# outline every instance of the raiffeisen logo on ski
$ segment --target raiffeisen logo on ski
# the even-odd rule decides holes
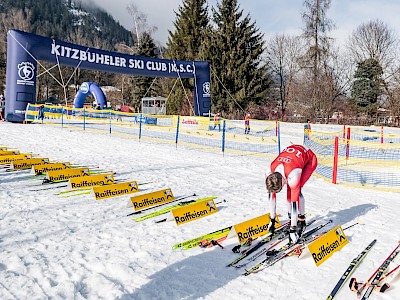
[[[115,197],[123,195],[128,194],[139,192],[139,190],[138,185],[136,181],[132,181],[128,182],[124,182],[110,185],[101,186],[97,186],[93,187],[92,194],[95,198],[96,200],[100,200],[108,198]]]
[[[90,174],[89,168],[76,168],[72,169],[68,169],[51,171],[47,172],[46,177],[47,180],[51,182],[59,182],[68,181],[69,179],[74,177],[89,176]]]
[[[169,188],[167,189],[166,189],[150,193],[134,196],[130,198],[130,199],[135,211],[141,210],[145,208],[156,206],[161,204],[168,203],[175,200],[174,196],[170,188]]]
[[[313,257],[314,261],[317,266],[321,265],[324,262],[330,257],[331,257],[333,253],[343,248],[347,243],[348,245],[348,240],[343,231],[340,225],[336,227],[316,240],[308,245],[308,249]]]
[[[38,175],[42,175],[50,171],[52,171],[70,169],[70,164],[69,162],[66,162],[62,163],[51,163],[40,165],[36,165],[32,166],[32,169],[31,174]]]
[[[16,155],[8,155],[0,156],[0,164],[8,164],[14,161],[20,160],[24,160],[27,159],[32,158],[32,154],[18,154]]]
[[[177,225],[181,225],[201,218],[205,217],[218,212],[218,210],[213,200],[207,200],[209,201],[204,201],[192,204],[178,208],[172,211],[172,214]]]
[[[69,180],[69,185],[70,189],[76,189],[89,187],[98,186],[109,185],[114,183],[114,177],[112,173],[108,173],[110,174],[99,174],[87,176],[71,178]]]
[[[234,225],[234,228],[237,236],[240,243],[246,240],[251,237],[251,238],[255,238],[268,233],[268,225],[270,222],[270,214],[268,213],[241,223]],[[276,227],[280,226],[279,220],[276,216]]]
[[[26,169],[30,169],[32,166],[37,165],[41,165],[49,163],[49,159],[47,158],[32,158],[30,159],[13,161],[11,164],[11,168],[14,169],[21,169],[19,170]]]

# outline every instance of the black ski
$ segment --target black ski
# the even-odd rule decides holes
[[[329,300],[333,299],[338,292],[343,286],[345,283],[350,277],[362,261],[367,255],[376,242],[378,240],[374,239],[356,258],[354,258],[344,273],[339,280],[336,285],[327,298],[327,300]]]

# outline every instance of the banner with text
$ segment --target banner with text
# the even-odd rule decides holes
[[[125,182],[108,185],[102,186],[97,186],[93,187],[92,194],[95,198],[96,200],[100,200],[134,193],[139,192],[139,190],[138,185],[136,181],[131,181],[129,182]]]
[[[11,155],[16,155],[20,154],[20,151],[18,150],[1,150],[0,148],[0,156]]]
[[[336,252],[343,248],[347,243],[348,245],[348,240],[343,231],[340,225],[336,227],[316,240],[308,245],[308,250],[313,258],[314,261],[317,266],[321,265],[324,262]]]
[[[108,173],[110,174],[99,174],[87,176],[70,178],[69,181],[69,188],[72,189],[77,189],[90,187],[97,186],[109,185],[114,183],[114,177],[112,173]]]
[[[162,204],[168,203],[175,200],[174,196],[171,189],[170,188],[162,190],[153,192],[139,195],[131,197],[130,199],[135,211],[141,210],[147,208],[155,206]]]
[[[175,209],[172,212],[173,217],[177,225],[181,225],[201,218],[206,217],[219,211],[218,210],[215,204],[214,200],[207,200],[209,201],[204,201],[192,204]]]
[[[85,176],[89,176],[90,172],[89,168],[76,168],[72,169],[66,169],[50,171],[47,172],[45,177],[48,181],[53,182],[60,182],[67,181],[71,178]]]
[[[31,159],[13,161],[11,164],[11,169],[18,170],[26,169],[30,169],[33,166],[38,165],[42,165],[50,163],[48,158],[29,158]]]
[[[51,171],[62,170],[66,169],[70,169],[71,165],[69,162],[64,162],[62,163],[51,163],[40,165],[36,165],[32,166],[31,174],[36,175],[43,175],[48,172]]]
[[[258,237],[269,233],[268,230],[268,226],[270,222],[270,214],[268,213],[241,223],[234,225],[234,231],[231,231],[230,235],[236,234],[238,239],[240,243],[244,241],[249,239],[250,237],[254,239]],[[276,217],[276,227],[280,227],[280,223],[278,217]]]
[[[0,164],[9,164],[14,161],[27,159],[32,158],[32,154],[18,154],[16,155],[8,155],[0,156]]]

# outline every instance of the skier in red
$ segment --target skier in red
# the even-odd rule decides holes
[[[290,220],[290,225],[289,238],[291,242],[295,243],[305,230],[306,225],[305,218],[305,213],[304,198],[300,190],[308,180],[316,168],[318,163],[316,155],[309,149],[301,145],[291,145],[284,149],[271,164],[269,169],[266,174],[266,187],[269,193],[270,213],[271,221],[268,228],[270,232],[274,232],[275,228],[276,206],[276,194],[282,190],[284,184],[287,184],[287,193],[288,215]]]

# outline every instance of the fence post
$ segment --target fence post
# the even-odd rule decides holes
[[[307,121],[307,124],[304,125],[304,137],[303,144],[305,144],[306,139],[309,139],[310,138],[311,128],[310,123],[311,122]]]
[[[83,111],[83,128],[85,131],[85,125],[86,113],[86,109],[84,106]]]
[[[179,131],[180,119],[180,115],[179,114],[177,120],[176,135],[175,141],[176,145],[176,150],[177,148],[178,141]]]
[[[337,179],[338,163],[338,137],[335,137],[334,148],[334,155],[333,170],[332,179],[332,183],[335,184],[337,183]]]
[[[63,129],[63,120],[64,108],[62,105],[62,109],[61,114],[62,112],[61,119],[61,126]]]
[[[381,143],[384,143],[384,126],[381,126]]]
[[[139,116],[139,143],[141,139],[142,129],[142,122],[143,116],[142,112]]]
[[[350,150],[349,152],[350,146],[350,141],[351,131],[349,126],[347,129],[346,147],[346,165],[349,158]]]
[[[109,119],[109,132],[111,136],[112,130],[111,125],[112,127],[111,120],[112,111],[110,108]]]
[[[276,121],[276,130],[278,145],[278,153],[279,155],[281,151],[280,136],[280,122],[278,121]]]
[[[223,126],[222,141],[222,151],[224,157],[225,145],[225,136],[226,124],[226,120],[223,120]]]

